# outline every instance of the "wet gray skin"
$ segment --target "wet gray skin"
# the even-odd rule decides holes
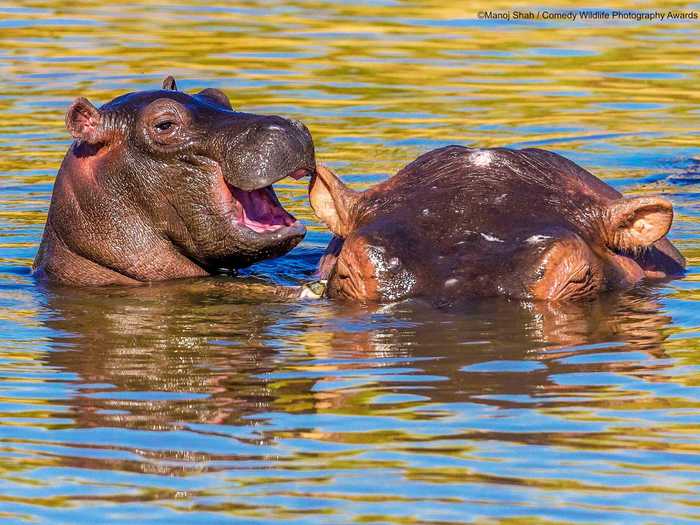
[[[97,109],[83,97],[76,100],[67,111],[66,126],[76,140],[68,151],[57,176],[42,242],[34,264],[35,275],[41,279],[68,285],[121,285],[205,275],[249,266],[260,260],[281,256],[300,243],[306,228],[281,206],[271,185],[288,176],[300,177],[313,171],[315,163],[313,142],[309,131],[299,122],[276,116],[254,115],[233,110],[227,96],[220,90],[210,88],[193,95],[176,90],[175,81],[169,76],[160,90],[130,93],[117,98]]]

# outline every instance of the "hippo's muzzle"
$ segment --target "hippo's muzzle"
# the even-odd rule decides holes
[[[263,247],[273,241],[284,242],[288,240],[298,242],[305,233],[304,225],[282,207],[271,185],[287,177],[298,179],[314,173],[315,159],[312,138],[307,128],[299,122],[276,116],[254,116],[253,120],[243,132],[228,138],[224,157],[220,165],[225,185],[222,189],[222,198],[229,201],[228,206],[235,227],[249,246]]]
[[[243,191],[252,191],[267,187],[285,177],[294,175],[298,178],[307,173],[312,173],[315,168],[314,146],[309,131],[302,123],[277,116],[252,116],[254,117],[243,133],[232,137],[230,147],[226,148],[226,154],[223,160],[224,175],[227,183]]]

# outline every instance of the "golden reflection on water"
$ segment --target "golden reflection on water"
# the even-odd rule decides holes
[[[700,23],[497,24],[477,21],[477,11],[534,8],[524,2],[479,2],[467,7],[439,2],[360,3],[306,2],[158,2],[112,5],[76,1],[0,3],[0,376],[0,516],[49,523],[168,520],[313,523],[630,522],[690,523],[697,520],[699,366],[697,165],[699,112],[697,46]],[[55,172],[68,145],[62,113],[73,98],[84,95],[99,104],[127,91],[156,88],[168,73],[187,91],[214,85],[225,90],[238,110],[284,114],[304,121],[313,132],[319,157],[360,188],[383,179],[426,150],[446,144],[540,146],[561,152],[630,193],[663,193],[675,201],[677,215],[673,236],[687,257],[691,271],[685,279],[579,306],[557,307],[491,301],[444,313],[413,304],[373,308],[329,303],[284,304],[249,296],[230,278],[158,285],[137,290],[82,291],[37,287],[27,272],[40,238]],[[311,226],[307,241],[287,258],[260,265],[245,282],[306,280],[328,237],[308,209],[303,182],[284,182],[281,193],[287,206]],[[660,2],[653,9],[693,9],[684,2]],[[639,8],[634,2],[619,2],[615,8]]]

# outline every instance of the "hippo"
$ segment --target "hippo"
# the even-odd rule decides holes
[[[133,92],[118,97],[98,109],[85,98],[77,98],[66,112],[66,127],[75,140],[68,150],[57,175],[42,241],[32,269],[39,279],[72,286],[136,285],[147,282],[209,275],[224,270],[232,271],[287,253],[305,236],[305,227],[282,207],[271,185],[288,176],[299,178],[315,170],[314,147],[310,133],[302,123],[277,116],[256,115],[233,110],[230,101],[222,91],[210,87],[191,95],[178,90],[174,79],[167,76],[160,90]]]
[[[394,302],[410,298],[422,298],[442,304],[453,304],[461,300],[501,296],[520,301],[578,301],[594,298],[604,291],[630,288],[644,279],[665,279],[683,274],[685,259],[665,236],[673,220],[673,206],[667,199],[653,196],[623,197],[619,192],[573,162],[557,154],[540,149],[474,148],[450,146],[425,153],[387,180],[361,192],[350,189],[330,170],[319,165],[309,184],[310,205],[335,236],[318,266],[321,279],[327,280],[325,293],[328,297],[364,301]]]

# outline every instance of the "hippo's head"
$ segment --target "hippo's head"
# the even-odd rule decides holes
[[[501,296],[529,300],[576,300],[594,297],[602,291],[630,287],[644,278],[655,279],[682,273],[685,260],[665,237],[673,218],[672,204],[663,198],[646,196],[626,198],[586,171],[561,156],[541,150],[471,149],[454,146],[426,153],[388,180],[364,192],[351,191],[329,170],[319,167],[310,187],[310,201],[316,213],[337,236],[322,264],[321,273],[328,277],[328,295],[366,300],[393,301],[411,297],[427,297],[444,303],[472,297]]]
[[[66,125],[75,140],[58,173],[44,237],[35,265],[37,273],[61,282],[80,285],[124,283],[203,275],[219,270],[245,267],[263,259],[281,256],[297,244],[306,233],[303,225],[282,208],[271,185],[287,176],[300,177],[314,170],[314,150],[310,133],[302,123],[277,116],[257,115],[235,111],[223,91],[209,88],[192,95],[177,90],[173,78],[168,76],[161,90],[130,93],[119,97],[97,109],[86,98],[78,98],[67,111]]]

